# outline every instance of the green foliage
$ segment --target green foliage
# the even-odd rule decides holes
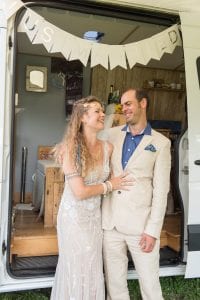
[[[174,277],[164,277],[160,279],[164,298],[166,300],[196,300],[200,299],[200,279],[186,279],[182,276],[178,276]],[[0,300],[48,300],[50,297],[51,289],[39,289],[41,290],[27,291],[17,292],[0,294]],[[130,293],[131,300],[141,300],[140,291],[139,287],[138,280],[129,280],[128,285]]]
[[[165,300],[196,300],[200,299],[200,279],[186,279],[185,280],[183,276],[178,276],[174,277],[166,277],[160,278],[163,294]],[[141,300],[138,281],[134,280],[135,281],[129,281],[129,283],[128,283],[131,299],[132,300]]]

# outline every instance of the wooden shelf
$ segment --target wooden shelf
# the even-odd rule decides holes
[[[183,93],[186,91],[182,89],[177,89],[163,88],[158,88],[154,87],[156,88],[147,87],[143,87],[143,89],[152,91],[156,91],[169,92]]]

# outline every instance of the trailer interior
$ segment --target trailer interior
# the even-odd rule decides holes
[[[177,47],[172,54],[164,54],[160,61],[151,59],[147,65],[136,64],[133,68],[124,69],[118,66],[112,70],[107,70],[100,65],[90,68],[90,61],[86,67],[78,60],[68,61],[59,53],[50,54],[42,45],[35,45],[30,42],[26,34],[16,31],[15,90],[13,101],[14,117],[12,121],[13,161],[11,166],[12,182],[10,197],[9,248],[9,255],[8,268],[13,277],[54,275],[58,256],[58,251],[56,231],[56,218],[64,184],[64,177],[58,164],[53,160],[51,150],[61,139],[68,121],[74,101],[90,94],[98,96],[106,105],[111,84],[121,94],[128,88],[137,86],[147,89],[151,100],[148,112],[148,118],[153,128],[168,137],[171,141],[172,163],[170,189],[165,217],[160,240],[160,266],[173,266],[182,260],[184,223],[184,216],[183,205],[178,184],[178,146],[180,138],[187,127],[186,95],[185,88],[184,55],[182,47]],[[179,21],[177,16],[163,15],[137,15],[137,11],[127,11],[99,9],[90,6],[86,11],[77,7],[60,6],[52,2],[50,6],[33,6],[29,7],[54,25],[74,35],[82,38],[85,32],[92,30],[104,33],[101,43],[117,45],[139,41],[160,32]],[[29,83],[27,72],[38,68],[45,68],[46,91],[34,91]],[[116,111],[113,115],[113,126],[124,124],[124,119],[121,113]],[[24,12],[22,9],[16,20],[16,29]],[[133,269],[134,265],[130,258],[129,268]]]

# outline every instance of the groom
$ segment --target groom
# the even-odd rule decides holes
[[[128,265],[127,250],[128,249],[132,257],[138,275],[141,293],[143,300],[159,300],[163,299],[159,279],[159,239],[165,213],[167,200],[167,196],[169,189],[169,183],[171,159],[170,154],[170,141],[163,135],[153,130],[147,120],[147,115],[146,115],[149,99],[145,91],[138,89],[130,89],[123,94],[121,100],[122,110],[127,122],[126,126],[120,126],[109,129],[108,134],[108,139],[114,146],[111,162],[114,177],[124,172],[128,172],[134,179],[134,185],[130,187],[129,191],[120,190],[114,191],[103,200],[102,212],[104,235],[103,249],[104,255],[104,263],[108,300],[130,300],[127,284],[127,269]]]

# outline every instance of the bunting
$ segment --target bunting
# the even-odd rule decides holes
[[[182,44],[178,26],[176,24],[157,34],[149,38],[136,42],[123,45],[111,45],[94,42],[96,41],[87,40],[77,37],[59,28],[47,21],[41,16],[27,7],[26,11],[18,27],[18,32],[25,32],[27,35],[31,43],[36,44],[42,44],[46,49],[50,53],[60,52],[68,60],[74,60],[79,59],[85,67],[90,59],[90,65],[93,67],[99,64],[108,70],[108,68],[112,69],[119,66],[125,69],[128,67],[132,68],[137,63],[145,65],[152,59],[160,60],[164,53],[172,53],[177,46],[181,46]],[[6,17],[8,18],[17,11],[20,7],[24,5],[20,0],[8,0],[4,2],[4,8]]]

